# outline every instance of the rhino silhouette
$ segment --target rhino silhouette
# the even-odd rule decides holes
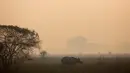
[[[63,57],[61,60],[62,64],[70,65],[74,65],[78,63],[80,64],[84,64],[83,63],[79,58],[71,57]]]

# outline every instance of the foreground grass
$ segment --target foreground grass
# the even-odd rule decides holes
[[[130,73],[130,59],[123,58],[122,60],[122,58],[116,59],[112,59],[114,58],[109,59],[99,60],[95,58],[84,58],[82,59],[84,63],[85,64],[79,64],[70,66],[62,65],[60,62],[60,58],[46,58],[48,59],[39,60],[33,61],[35,62],[29,62],[22,65],[19,71],[19,73]]]

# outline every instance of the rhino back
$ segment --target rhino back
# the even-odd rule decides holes
[[[76,64],[76,58],[70,57],[63,57],[61,61],[63,64]]]

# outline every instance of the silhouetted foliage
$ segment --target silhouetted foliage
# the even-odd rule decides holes
[[[40,53],[42,57],[45,57],[47,54],[47,52],[45,51],[41,51]]]
[[[40,42],[39,39],[38,33],[33,30],[30,30],[26,28],[21,28],[17,26],[9,25],[0,25],[0,66],[1,70],[5,70],[4,71],[9,69],[10,66],[15,63],[19,63],[18,62],[16,62],[20,60],[22,61],[26,60],[22,58],[27,58],[27,56],[31,50],[33,50],[35,48],[40,48],[39,43]]]

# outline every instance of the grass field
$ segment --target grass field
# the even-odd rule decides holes
[[[27,61],[23,64],[22,65],[19,71],[19,73],[130,73],[130,58],[123,57],[113,58],[115,57],[111,58],[107,58],[109,57],[100,59],[97,57],[84,57],[80,58],[83,62],[83,64],[72,65],[68,66],[66,65],[62,65],[60,61],[61,59],[61,57],[47,57],[49,58],[40,59],[36,59],[31,61]]]

